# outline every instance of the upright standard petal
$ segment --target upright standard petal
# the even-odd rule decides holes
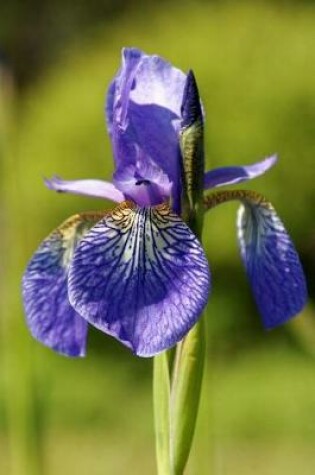
[[[277,160],[277,156],[274,155],[252,165],[242,166],[222,167],[211,170],[205,173],[204,182],[204,189],[206,189],[229,185],[232,185],[250,180],[259,176],[263,174],[267,171],[273,166],[274,166]]]
[[[179,165],[179,155],[178,134],[180,126],[181,106],[186,77],[184,73],[156,55],[147,55],[136,49],[123,49],[122,66],[109,89],[106,109],[108,126],[112,139],[114,155],[117,165],[135,163],[136,159],[136,151],[134,144],[141,148],[169,177],[173,182],[178,181]]]
[[[125,198],[122,192],[116,188],[114,184],[105,181],[93,179],[89,179],[75,180],[70,181],[64,180],[56,176],[55,176],[50,179],[45,179],[45,185],[50,189],[58,192],[62,192],[85,195],[100,198],[107,199],[113,201],[117,203],[124,201]]]
[[[140,208],[127,202],[116,208],[113,212],[91,229],[81,241],[75,252],[69,272],[69,295],[71,303],[78,313],[94,326],[113,336],[135,352],[139,356],[152,356],[172,346],[182,338],[196,322],[206,304],[210,286],[210,278],[207,260],[201,245],[187,226],[165,205],[148,208]]]
[[[276,213],[272,205],[262,196],[257,193],[249,191],[236,190],[218,192],[206,198],[205,205],[209,208],[227,201],[236,199],[241,201],[242,205],[238,213],[237,228],[241,254],[265,328],[270,329],[283,323],[301,311],[307,301],[307,292],[306,283],[302,267],[296,250],[282,222]]]
[[[122,51],[122,65],[109,87],[107,95],[106,106],[106,121],[109,134],[113,139],[114,133],[115,135],[117,125],[122,126],[126,124],[126,118],[130,92],[133,86],[133,82],[137,71],[138,66],[143,57],[148,56],[144,53],[136,48],[124,48]]]
[[[47,346],[62,354],[69,356],[84,356],[86,347],[87,323],[71,306],[68,299],[67,278],[69,264],[77,243],[82,236],[96,221],[104,215],[86,213],[82,215],[76,215],[65,221],[62,225],[43,241],[29,263],[23,278],[23,298],[28,325],[34,337]]]

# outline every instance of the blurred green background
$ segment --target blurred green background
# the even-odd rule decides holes
[[[82,360],[66,359],[43,347],[31,338],[25,326],[20,294],[21,276],[28,260],[42,239],[65,218],[79,211],[104,208],[104,202],[83,197],[54,194],[44,187],[42,178],[56,173],[65,178],[110,178],[113,167],[109,138],[105,129],[103,107],[106,90],[120,63],[120,51],[123,46],[136,46],[150,53],[158,53],[183,70],[194,69],[206,111],[206,143],[208,167],[232,164],[248,164],[276,152],[281,159],[274,169],[248,186],[268,195],[286,224],[300,252],[309,283],[310,302],[302,315],[282,328],[266,333],[262,328],[239,257],[235,227],[236,205],[229,204],[211,211],[206,218],[204,240],[213,273],[213,291],[207,310],[209,340],[206,372],[196,436],[186,475],[313,475],[315,470],[315,211],[315,81],[315,4],[310,1],[231,2],[149,1],[144,4],[134,1],[92,0],[88,2],[15,0],[1,5],[0,42],[2,65],[0,75],[0,169],[1,173],[0,242],[1,343],[0,354],[0,473],[19,475],[80,475],[155,474],[151,380],[152,361],[136,358],[111,338],[91,329],[87,357]],[[41,465],[39,470],[32,454],[39,444],[41,448]]]

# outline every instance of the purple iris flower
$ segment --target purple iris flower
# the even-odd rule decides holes
[[[85,353],[88,323],[119,340],[139,356],[152,356],[172,346],[182,339],[196,322],[205,306],[210,292],[210,273],[206,256],[198,239],[181,218],[182,194],[182,155],[180,145],[180,133],[187,120],[183,104],[190,93],[191,74],[187,75],[158,56],[145,54],[138,49],[123,49],[122,65],[109,88],[106,109],[107,124],[112,143],[115,166],[112,182],[90,179],[86,180],[66,181],[56,177],[44,182],[54,191],[82,194],[111,200],[119,204],[112,212],[79,213],[66,221],[43,241],[29,263],[23,278],[23,295],[28,324],[33,335],[44,344],[63,354],[82,357]],[[306,301],[306,285],[298,256],[288,235],[271,205],[256,194],[237,190],[209,195],[204,201],[206,209],[230,199],[239,199],[242,203],[238,221],[238,234],[242,256],[265,327],[270,328],[282,323],[300,311]],[[262,174],[275,164],[277,158],[273,156],[253,165],[221,168],[208,171],[204,176],[204,190],[247,181]]]

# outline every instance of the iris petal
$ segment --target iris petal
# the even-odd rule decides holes
[[[122,66],[108,90],[106,110],[108,128],[111,135],[115,161],[118,167],[134,165],[137,159],[137,148],[141,149],[146,157],[150,157],[157,166],[163,170],[174,184],[172,189],[173,199],[177,203],[180,192],[178,188],[180,173],[180,153],[178,139],[178,135],[181,123],[181,109],[182,99],[186,78],[185,74],[157,55],[148,55],[134,48],[123,49]]]
[[[69,272],[69,295],[71,303],[78,313],[97,328],[113,336],[135,352],[139,356],[151,356],[175,344],[184,336],[197,320],[207,301],[210,284],[210,278],[207,260],[203,250],[197,239],[179,217],[170,211],[166,205],[148,208],[139,208],[130,203],[124,203],[96,225],[90,231],[82,240],[76,250]]]
[[[242,258],[249,277],[255,298],[263,320],[264,326],[269,329],[281,324],[296,314],[300,312],[306,303],[307,293],[305,278],[297,252],[283,224],[270,203],[264,200],[248,200],[241,207],[238,213],[237,227]]]
[[[206,210],[228,201],[240,200],[242,205],[239,211],[237,225],[241,254],[264,325],[268,330],[283,323],[301,311],[307,301],[307,288],[303,270],[296,250],[282,222],[271,204],[260,194],[247,190],[226,190],[213,193],[205,197],[204,203]]]
[[[204,190],[211,188],[229,185],[232,185],[250,180],[259,176],[263,174],[268,170],[275,164],[277,160],[277,156],[273,155],[261,161],[251,165],[244,166],[222,167],[211,170],[205,173],[204,182]]]
[[[122,51],[122,65],[109,87],[106,100],[106,120],[108,131],[112,139],[115,137],[116,127],[119,126],[123,128],[126,123],[126,116],[130,92],[132,88],[135,75],[137,71],[140,62],[146,55],[141,51],[135,48],[124,48]],[[113,157],[116,159],[120,157]]]
[[[140,149],[138,159],[135,165],[124,166],[117,169],[113,176],[113,181],[117,188],[122,191],[126,198],[135,202],[140,206],[144,206],[157,205],[167,201],[171,193],[172,184],[165,173],[153,162],[148,157],[144,158]]]
[[[72,180],[64,180],[56,176],[55,176],[50,179],[45,179],[45,185],[50,189],[59,192],[64,192],[84,195],[91,196],[99,198],[108,199],[118,203],[124,200],[125,198],[122,192],[117,189],[114,184],[101,180],[92,179]]]
[[[67,277],[69,264],[75,247],[82,234],[101,217],[98,215],[94,218],[89,219],[76,215],[65,221],[62,225],[43,241],[29,263],[23,278],[23,298],[28,325],[34,337],[47,346],[62,354],[69,356],[85,356],[87,328],[87,322],[79,316],[69,303],[67,287]]]

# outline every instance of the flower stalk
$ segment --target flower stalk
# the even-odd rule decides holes
[[[203,316],[188,334],[181,343],[178,344],[176,350],[176,358],[173,376],[171,399],[171,463],[174,475],[182,475],[187,462],[193,440],[197,418],[200,399],[206,350],[206,341],[205,320]]]
[[[182,341],[176,347],[175,359],[171,370],[169,362],[169,352],[164,352],[154,358],[153,369],[153,394],[156,446],[157,475],[182,475],[186,465],[192,445],[198,413],[204,369],[206,350],[206,328],[204,315]]]
[[[162,373],[161,360],[165,361],[167,357],[165,353],[156,357],[154,365],[155,397],[155,420],[160,420],[159,425],[165,426],[163,432],[165,436],[169,436],[169,446],[167,451],[162,451],[158,443],[158,474],[182,475],[186,465],[192,444],[198,412],[202,383],[206,350],[206,340],[205,321],[202,316],[185,337],[176,346],[175,360],[170,374],[167,363],[164,363]],[[192,70],[187,76],[182,105],[182,126],[180,134],[180,145],[182,160],[182,217],[199,240],[201,239],[203,220],[204,137],[203,132],[203,117],[197,85]],[[160,471],[159,466],[170,466],[170,472]],[[161,400],[156,399],[157,394],[162,395]],[[166,391],[170,381],[171,379],[170,390]],[[161,434],[156,433],[157,440]],[[164,461],[159,460],[160,456]]]
[[[158,475],[174,475],[171,468],[170,449],[170,395],[170,377],[169,368],[168,353],[166,351],[156,356],[153,361],[153,390],[154,412],[155,434],[156,455],[157,469]]]

